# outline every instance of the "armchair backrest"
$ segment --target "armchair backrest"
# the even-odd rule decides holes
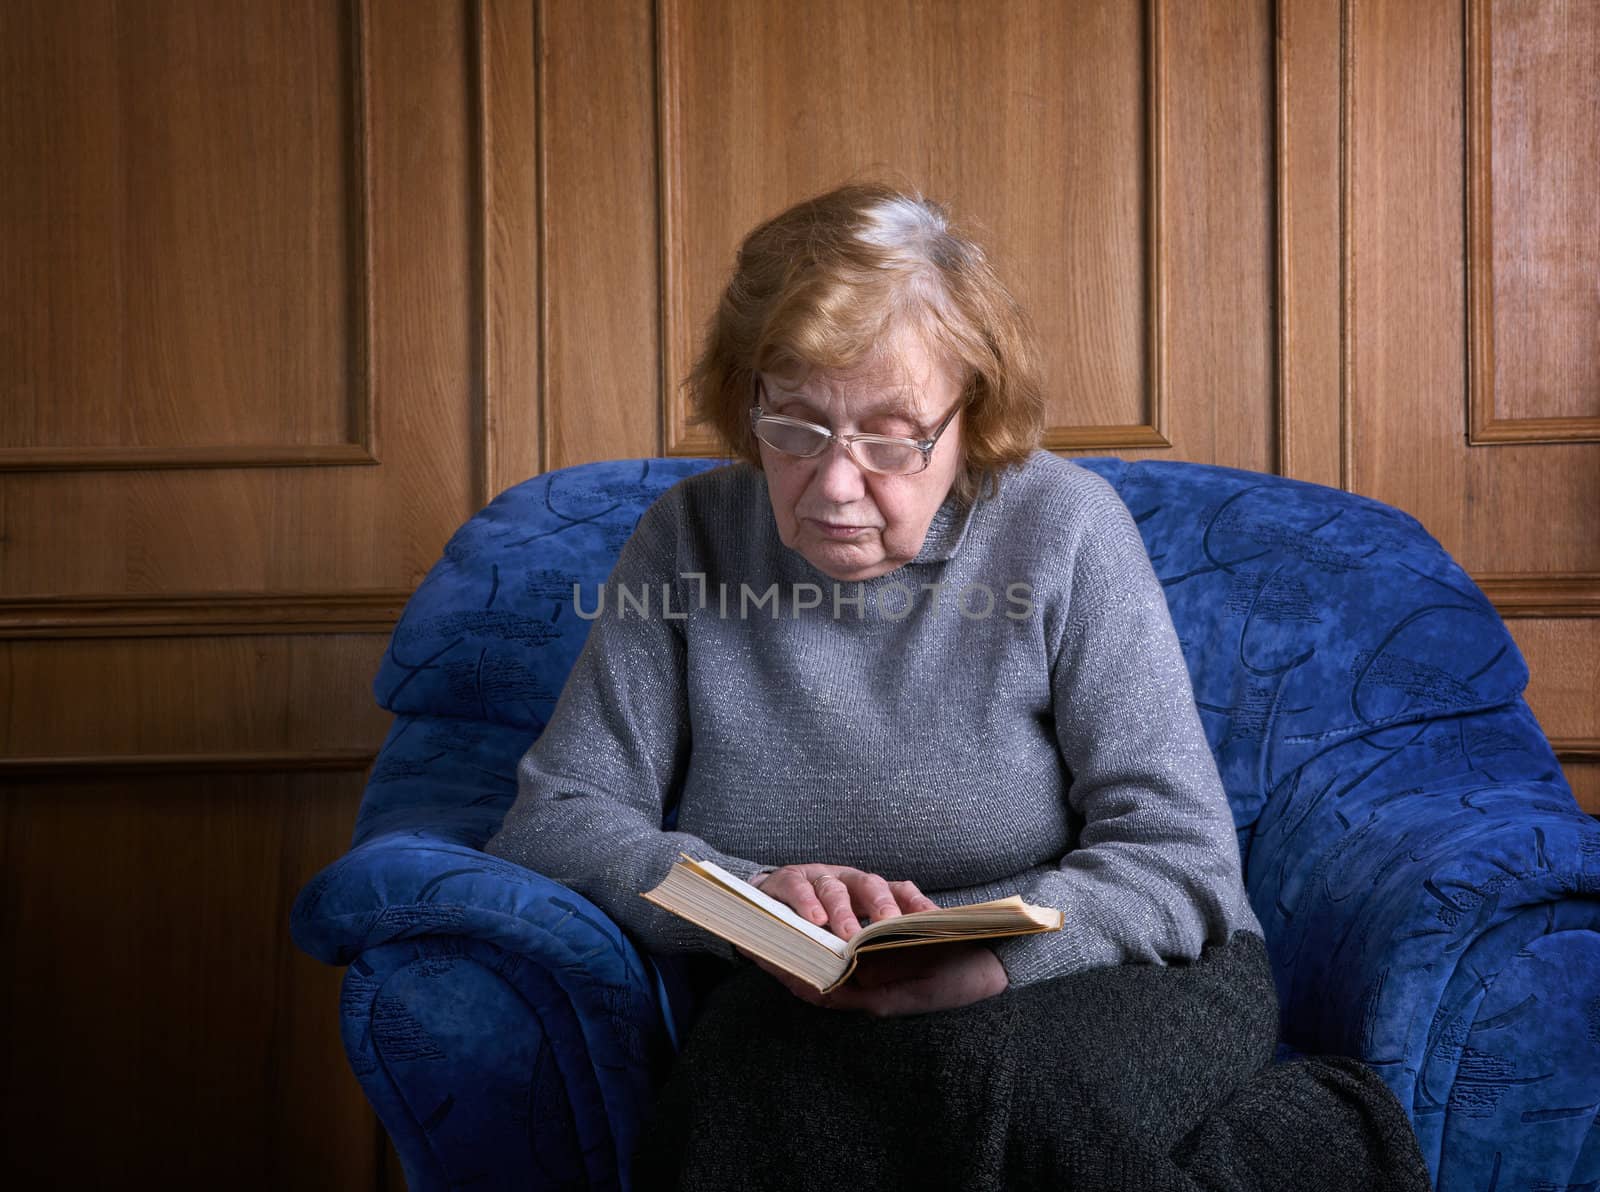
[[[1276,789],[1301,780],[1307,763],[1403,726],[1517,702],[1529,676],[1523,658],[1488,600],[1416,519],[1380,502],[1306,482],[1210,465],[1094,458],[1076,461],[1113,483],[1138,524],[1167,599],[1242,840]],[[408,604],[374,682],[378,703],[395,714],[480,722],[522,732],[530,743],[542,729],[589,629],[573,608],[574,583],[593,595],[644,510],[673,483],[722,461],[653,459],[586,464],[542,475],[507,490],[460,528]],[[374,790],[362,808],[362,818],[382,812]]]
[[[1112,483],[1138,523],[1156,573],[1160,577],[1248,862],[1247,830],[1276,793],[1307,783],[1341,795],[1365,780],[1403,785],[1408,779],[1390,765],[1424,724],[1519,702],[1528,679],[1526,663],[1490,601],[1417,519],[1384,503],[1330,487],[1248,471],[1178,461],[1079,460]],[[1537,730],[1505,746],[1543,753],[1532,772],[1560,769]]]

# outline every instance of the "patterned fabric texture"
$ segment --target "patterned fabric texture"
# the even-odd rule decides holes
[[[1300,1052],[1357,1056],[1380,1074],[1407,1108],[1440,1191],[1595,1188],[1600,1176],[1600,825],[1579,810],[1523,693],[1527,666],[1490,603],[1415,519],[1384,504],[1321,486],[1213,465],[1079,459],[1113,484],[1135,517],[1164,588],[1236,821],[1249,894],[1265,930],[1282,1005],[1281,1059]],[[375,696],[396,718],[372,771],[349,851],[305,887],[292,910],[293,939],[312,957],[347,968],[340,1011],[350,1062],[400,1153],[411,1187],[625,1188],[626,1160],[696,1002],[680,959],[646,955],[589,901],[538,875],[480,852],[515,796],[515,763],[543,727],[590,624],[573,614],[573,583],[592,594],[643,511],[669,485],[717,460],[640,460],[590,464],[546,474],[506,491],[460,529],[406,608],[375,681]]]

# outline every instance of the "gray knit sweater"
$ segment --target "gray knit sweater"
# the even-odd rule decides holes
[[[723,941],[641,899],[685,852],[746,877],[788,863],[831,862],[911,881],[945,907],[1014,894],[1064,911],[1063,931],[998,942],[994,948],[1015,987],[1098,966],[1192,959],[1239,928],[1262,933],[1244,891],[1234,826],[1161,588],[1129,511],[1099,475],[1042,451],[1004,475],[998,491],[963,509],[950,499],[937,513],[918,557],[890,574],[860,583],[835,582],[780,542],[762,473],[739,463],[681,481],[647,510],[604,587],[574,592],[574,613],[595,620],[547,728],[518,765],[519,796],[486,851],[529,867],[586,895],[650,950],[733,952]],[[663,809],[680,797],[676,831],[661,830]]]

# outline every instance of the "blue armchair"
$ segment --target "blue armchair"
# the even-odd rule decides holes
[[[1165,591],[1235,818],[1250,896],[1266,931],[1282,1006],[1281,1059],[1297,1051],[1354,1055],[1374,1067],[1408,1109],[1438,1190],[1593,1187],[1600,1166],[1600,824],[1581,812],[1525,700],[1526,665],[1490,603],[1415,519],[1381,503],[1321,486],[1211,465],[1080,459],[1113,484],[1136,518]],[[630,1150],[696,1005],[685,959],[646,954],[592,903],[554,882],[480,852],[515,796],[515,763],[544,726],[589,624],[573,614],[573,583],[592,595],[644,509],[671,484],[716,460],[641,460],[581,465],[510,488],[460,529],[406,608],[375,681],[376,698],[396,719],[372,770],[350,849],[302,890],[291,915],[294,940],[314,958],[347,968],[340,1011],[348,1058],[399,1152],[411,1187],[626,1188]]]

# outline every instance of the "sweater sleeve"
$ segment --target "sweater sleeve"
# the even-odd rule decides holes
[[[1127,963],[1159,964],[1196,958],[1207,943],[1225,943],[1235,929],[1262,934],[1245,892],[1233,816],[1197,711],[1190,679],[1162,590],[1133,519],[1108,484],[1092,499],[1070,558],[1070,592],[1050,669],[1056,737],[1071,780],[1066,797],[1083,824],[1077,843],[1054,867],[1034,876],[1023,899],[1063,911],[1063,931],[1003,941],[994,947],[1013,985],[1020,986],[1091,968]]]
[[[569,676],[546,729],[521,759],[517,771],[518,794],[498,833],[484,845],[488,853],[522,865],[575,890],[599,906],[648,950],[659,952],[709,951],[731,961],[737,955],[729,944],[639,896],[658,884],[683,853],[712,861],[744,879],[764,869],[759,863],[720,852],[695,835],[662,829],[664,808],[683,781],[691,739],[685,693],[685,641],[678,621],[661,615],[662,584],[673,585],[676,530],[668,494],[648,511],[625,546],[601,594],[602,609]],[[622,598],[623,594],[649,599],[646,615]],[[674,592],[675,607],[682,609],[682,592]]]

